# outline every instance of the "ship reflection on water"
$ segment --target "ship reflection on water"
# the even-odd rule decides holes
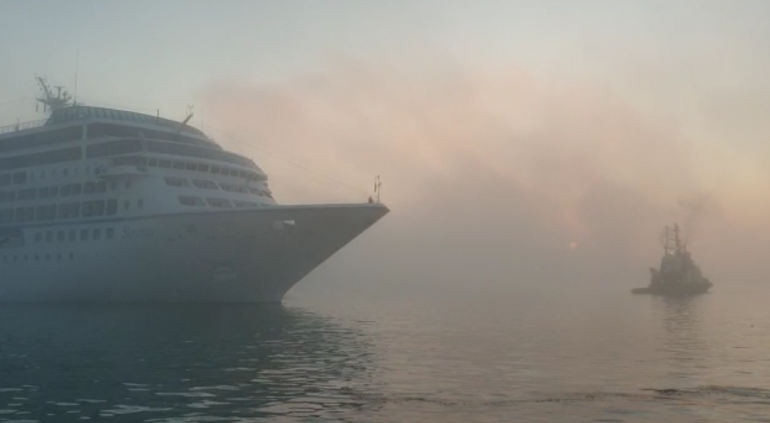
[[[700,296],[691,296],[689,297],[660,297],[653,299],[653,312],[658,316],[662,329],[658,343],[666,360],[661,364],[668,368],[667,375],[670,380],[677,381],[683,386],[697,386],[702,382],[699,378],[708,367],[711,352],[707,340],[702,330],[703,322],[703,314],[708,298]]]
[[[0,313],[0,419],[72,421],[108,417],[113,421],[151,420],[156,421],[207,421],[213,418],[243,418],[289,416],[293,418],[333,416],[342,420],[346,411],[354,411],[360,419],[362,405],[352,394],[360,389],[372,390],[370,341],[362,332],[321,315],[278,306],[199,306],[95,307],[5,306]]]

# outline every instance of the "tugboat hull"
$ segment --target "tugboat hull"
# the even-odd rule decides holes
[[[673,231],[666,225],[664,233],[664,254],[659,268],[650,268],[650,283],[648,287],[631,289],[632,294],[639,294],[669,296],[684,296],[704,294],[714,285],[702,273],[699,267],[692,258],[685,244],[681,242],[678,225],[674,224]]]

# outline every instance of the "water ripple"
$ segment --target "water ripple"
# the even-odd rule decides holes
[[[365,311],[330,305],[330,310],[284,307],[0,307],[0,422],[37,421],[251,422],[255,421],[422,422],[546,421],[550,422],[737,421],[767,421],[770,392],[757,386],[770,385],[770,371],[762,352],[770,337],[747,326],[742,331],[729,321],[712,320],[709,299],[686,302],[628,299],[589,307],[573,298],[549,312],[543,302],[519,300],[452,303],[452,307],[431,307],[429,303],[373,303]],[[757,312],[751,324],[770,328],[770,320],[763,322],[764,302],[752,308],[742,299],[740,312]],[[740,314],[728,320],[741,321]]]

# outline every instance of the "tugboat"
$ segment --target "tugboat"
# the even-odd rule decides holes
[[[669,296],[696,295],[705,293],[714,285],[702,273],[699,267],[692,258],[690,253],[680,238],[678,225],[674,223],[673,228],[665,227],[663,237],[664,254],[661,260],[660,269],[650,268],[651,280],[649,287],[631,289],[633,294],[643,294]]]

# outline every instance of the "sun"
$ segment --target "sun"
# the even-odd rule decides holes
[[[577,242],[573,241],[571,241],[568,245],[569,249],[571,250],[575,250],[578,246]]]

